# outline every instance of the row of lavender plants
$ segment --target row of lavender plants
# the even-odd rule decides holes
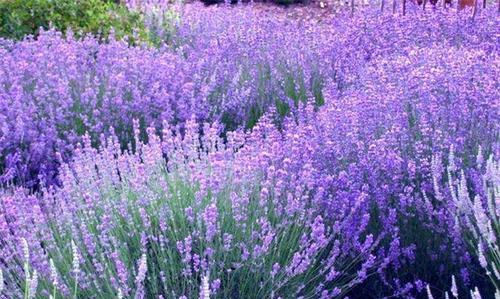
[[[299,103],[313,98],[318,105],[324,102],[323,90],[327,81],[333,81],[340,93],[360,82],[366,62],[398,53],[405,54],[413,47],[424,48],[435,44],[482,49],[488,54],[495,51],[497,42],[495,11],[486,11],[473,23],[467,15],[442,12],[423,14],[419,12],[405,18],[389,15],[380,16],[376,11],[368,11],[352,19],[344,17],[327,20],[320,24],[294,21],[241,8],[216,8],[203,10],[196,6],[186,8],[179,20],[161,22],[157,27],[170,29],[157,32],[158,39],[168,41],[162,48],[130,47],[126,41],[112,41],[100,45],[97,39],[90,37],[80,40],[51,31],[43,33],[35,40],[29,38],[21,42],[1,41],[0,93],[1,109],[0,167],[2,183],[14,182],[33,187],[41,180],[53,185],[57,171],[56,153],[60,153],[66,162],[85,131],[91,135],[94,142],[113,127],[124,147],[132,140],[132,119],[139,119],[143,129],[150,125],[159,128],[164,120],[174,123],[182,122],[194,115],[201,121],[221,120],[229,130],[244,125],[251,127],[270,106],[275,106],[283,115]]]
[[[0,198],[0,298],[353,298],[412,297],[492,298],[498,295],[499,177],[499,93],[498,20],[496,10],[481,11],[472,22],[467,12],[409,10],[408,16],[383,15],[369,9],[352,17],[342,16],[318,24],[280,19],[277,15],[259,15],[242,7],[182,11],[173,31],[158,31],[159,48],[133,47],[119,40],[100,45],[92,36],[79,41],[50,30],[35,40],[1,41],[0,98],[2,104],[0,146],[4,181],[25,185],[3,189]],[[40,182],[37,193],[27,190]]]

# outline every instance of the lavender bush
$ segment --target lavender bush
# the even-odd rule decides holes
[[[343,149],[352,156],[366,155],[366,166],[355,160],[357,170],[353,173],[364,173],[370,183],[370,190],[378,191],[377,205],[394,207],[398,214],[398,227],[402,246],[412,248],[412,253],[406,259],[401,257],[394,273],[386,271],[384,280],[395,285],[401,292],[411,286],[401,283],[406,279],[415,282],[413,286],[422,291],[420,280],[431,281],[441,286],[450,284],[447,277],[460,272],[460,280],[470,283],[485,280],[479,277],[472,277],[476,271],[460,233],[455,226],[454,210],[445,176],[440,173],[444,163],[455,162],[455,167],[465,169],[474,168],[476,153],[481,147],[484,155],[498,155],[498,123],[499,118],[497,105],[498,91],[496,55],[488,55],[483,51],[433,47],[422,50],[410,50],[409,55],[394,56],[390,59],[369,63],[364,75],[367,79],[363,85],[358,86],[345,94],[345,100],[339,103],[334,114],[324,117],[329,121],[335,118],[343,122],[348,118],[350,123],[333,125],[332,130],[343,127],[336,140],[346,141],[345,136],[355,136],[353,141]],[[454,87],[456,82],[463,82],[460,91]],[[445,57],[461,57],[460,60],[449,60]],[[492,66],[491,73],[485,71]]]
[[[499,177],[499,162],[492,157],[486,160],[480,150],[477,157],[477,169],[480,173],[484,170],[482,181],[474,181],[475,197],[471,200],[464,173],[462,172],[459,178],[453,179],[452,169],[448,169],[448,173],[452,199],[451,201],[456,204],[456,221],[464,226],[465,239],[470,242],[472,250],[477,257],[481,266],[485,271],[486,275],[490,278],[498,291],[500,287],[498,283],[500,279],[500,250],[497,239],[499,235],[500,226],[499,221],[500,208],[498,199]],[[481,183],[483,185],[475,185]]]
[[[435,183],[434,188],[434,196],[441,202],[434,202],[425,197],[426,204],[433,209],[444,202],[447,206],[446,212],[450,212],[454,219],[454,232],[464,236],[463,240],[458,241],[467,244],[469,250],[479,263],[482,269],[478,271],[483,278],[484,273],[491,281],[495,290],[494,298],[500,298],[499,273],[499,268],[498,227],[498,161],[492,156],[487,160],[483,155],[483,150],[479,148],[475,166],[469,173],[468,179],[473,183],[468,185],[464,169],[459,171],[456,167],[452,148],[450,153],[449,164],[444,171],[447,179],[447,198],[443,196],[443,191]],[[493,293],[485,293],[476,287],[465,294],[470,293],[471,298],[493,297]],[[459,291],[455,277],[452,275],[451,296],[458,299]],[[438,181],[437,176],[441,175],[440,170],[433,170],[433,180]],[[434,298],[428,284],[427,288],[428,298]],[[450,298],[447,291],[445,297]],[[474,196],[473,201],[470,195]]]
[[[122,153],[116,137],[110,137],[100,150],[92,149],[87,136],[86,144],[76,151],[74,164],[63,164],[61,172],[63,187],[56,190],[47,190],[38,200],[19,189],[2,197],[1,238],[5,288],[1,298],[21,297],[24,292],[30,298],[37,296],[114,298],[120,294],[125,297],[212,298],[244,297],[249,298],[280,298],[301,297],[328,298],[341,297],[355,285],[364,281],[376,267],[382,267],[389,262],[377,256],[378,239],[365,231],[369,215],[363,214],[362,205],[354,204],[340,208],[335,222],[323,218],[320,213],[317,192],[311,177],[294,178],[296,174],[276,166],[276,173],[266,172],[276,164],[274,153],[260,152],[260,135],[273,126],[264,124],[249,135],[239,133],[229,134],[227,144],[219,138],[217,125],[205,125],[202,137],[195,121],[189,121],[184,137],[167,127],[163,131],[163,143],[150,128],[149,145],[138,142],[137,153]],[[311,171],[311,167],[304,166],[303,175]],[[344,231],[350,225],[354,230]]]
[[[98,136],[113,125],[122,138],[131,132],[129,125],[135,116],[143,122],[150,123],[159,119],[173,120],[176,108],[172,105],[175,99],[182,96],[177,92],[182,92],[182,86],[188,79],[182,77],[183,64],[175,55],[142,48],[129,48],[126,43],[117,41],[102,45],[92,38],[77,41],[71,37],[63,38],[58,33],[51,31],[40,35],[37,40],[28,39],[2,48],[2,92],[2,140],[1,144],[3,177],[4,181],[13,178],[30,185],[38,175],[51,179],[57,166],[54,156],[56,152],[66,157],[86,130],[94,137]],[[126,137],[121,139],[125,144],[131,139]],[[183,103],[189,110],[189,103]],[[158,69],[159,65],[166,66]]]

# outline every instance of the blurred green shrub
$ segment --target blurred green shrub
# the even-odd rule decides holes
[[[51,26],[63,32],[70,28],[77,35],[89,33],[98,34],[106,38],[112,28],[116,37],[120,38],[126,36],[134,37],[134,31],[137,31],[139,37],[144,35],[144,27],[140,13],[128,10],[126,6],[107,0],[0,0],[0,37],[15,39],[21,39],[25,36],[30,34],[36,36],[40,28],[48,29]]]

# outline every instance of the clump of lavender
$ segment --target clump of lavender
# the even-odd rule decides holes
[[[476,186],[478,192],[472,199],[463,172],[461,173],[460,178],[456,180],[452,177],[449,178],[451,187],[452,197],[456,206],[456,221],[462,224],[466,240],[470,243],[477,258],[479,263],[493,283],[496,289],[500,290],[498,283],[500,279],[500,250],[497,239],[500,234],[500,205],[498,201],[500,189],[500,163],[492,156],[485,161],[479,148],[477,160],[477,169],[482,172],[481,181],[482,185]]]
[[[2,204],[7,206],[13,198],[21,205],[8,211],[8,216],[2,214],[2,220],[15,218],[15,222],[1,222],[3,226],[20,225],[27,230],[0,230],[3,241],[12,245],[17,233],[25,233],[30,241],[30,268],[39,273],[36,289],[30,276],[29,293],[35,292],[75,297],[90,295],[103,297],[115,297],[118,289],[124,297],[174,296],[224,298],[236,293],[247,298],[316,296],[327,293],[329,297],[341,297],[356,285],[362,283],[377,267],[384,266],[385,260],[375,251],[379,240],[363,229],[364,218],[357,219],[361,206],[348,207],[332,221],[321,216],[318,188],[311,180],[311,165],[305,167],[298,178],[291,172],[295,165],[287,163],[281,172],[268,172],[270,167],[282,159],[282,147],[259,153],[279,132],[266,119],[251,133],[229,133],[227,143],[219,136],[220,126],[204,124],[202,136],[195,120],[190,120],[183,135],[178,128],[165,125],[162,139],[158,138],[153,128],[148,130],[148,144],[138,143],[136,152],[121,152],[117,137],[110,137],[98,151],[86,144],[77,148],[74,161],[61,167],[62,188],[46,189],[32,210],[42,213],[37,224],[30,222],[33,213],[23,211],[25,217],[17,218],[17,214],[30,197],[20,191],[2,197]],[[8,245],[0,256],[10,265],[15,265],[19,255],[9,253],[16,249]],[[24,290],[16,284],[8,284],[5,293],[14,297]],[[24,272],[17,268],[8,266],[8,276],[17,279]],[[267,130],[270,140],[255,139]],[[357,230],[344,231],[347,226]]]

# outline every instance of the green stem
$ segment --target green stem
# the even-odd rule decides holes
[[[74,293],[74,297],[75,299],[77,298],[77,294],[78,280],[76,276],[75,280]]]
[[[25,288],[24,297],[25,299],[29,299],[29,265],[26,261],[24,266],[25,270]]]

